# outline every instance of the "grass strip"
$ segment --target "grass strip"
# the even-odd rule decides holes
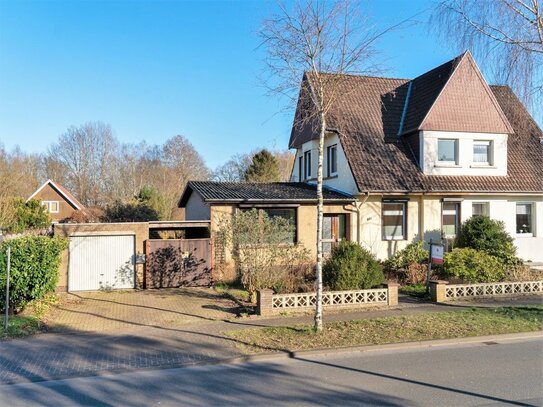
[[[324,332],[315,332],[311,325],[299,325],[291,327],[272,327],[247,329],[225,332],[225,335],[238,341],[238,348],[248,354],[278,351],[290,351],[325,348],[333,348],[362,345],[372,345],[403,342],[455,338],[535,331],[543,330],[543,306],[526,306],[524,307],[472,308],[466,310],[360,320],[336,322],[325,324]]]
[[[0,340],[11,338],[15,338],[28,336],[37,333],[41,328],[41,322],[39,318],[32,316],[10,316],[8,326],[7,332],[5,331],[3,317],[2,318],[0,326]]]

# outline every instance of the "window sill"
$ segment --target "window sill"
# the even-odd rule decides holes
[[[434,168],[462,168],[462,166],[455,164],[439,163],[441,164],[436,164],[435,163]]]
[[[521,238],[527,238],[534,237],[533,233],[518,233],[514,236],[516,237]]]
[[[492,165],[477,164],[473,164],[469,166],[471,167],[469,168],[474,168],[481,169],[479,168],[488,169],[496,169],[499,167]]]
[[[382,241],[406,241],[408,240],[404,237],[392,238],[388,238],[384,237],[386,238],[382,238]]]
[[[332,174],[328,176],[323,178],[323,180],[326,180],[335,179],[339,177],[337,173],[336,174]]]

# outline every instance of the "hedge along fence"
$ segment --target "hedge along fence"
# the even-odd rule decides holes
[[[42,298],[45,294],[54,291],[59,277],[59,268],[62,251],[67,248],[68,242],[65,238],[41,236],[26,236],[6,241],[0,244],[0,308],[4,308],[5,302],[7,258],[6,252],[8,245],[11,249],[10,288],[9,308],[15,311],[21,311],[30,301]]]

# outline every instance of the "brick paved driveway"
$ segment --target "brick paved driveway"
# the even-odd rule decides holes
[[[223,298],[212,289],[202,288],[178,288],[172,289],[134,291],[82,292],[67,294],[60,304],[51,312],[47,322],[52,332],[80,331],[87,332],[102,332],[116,330],[125,330],[140,327],[174,327],[189,324],[223,320],[235,317],[237,306],[233,301]]]

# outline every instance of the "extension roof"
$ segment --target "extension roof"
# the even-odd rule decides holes
[[[317,203],[317,198],[316,185],[305,183],[290,183],[286,182],[270,183],[215,182],[209,181],[189,181],[186,188],[179,201],[178,207],[184,207],[193,192],[197,192],[205,202],[210,203]],[[352,202],[354,198],[350,195],[324,187],[323,192],[325,202]]]
[[[466,53],[412,80],[351,75],[341,75],[338,93],[342,95],[327,116],[327,130],[337,132],[358,188],[360,192],[401,193],[413,192],[434,193],[543,193],[543,133],[511,89],[506,86],[487,86],[470,53]],[[410,146],[408,140],[421,130],[496,133],[508,134],[508,176],[451,176],[425,175],[419,167],[416,153]],[[305,124],[293,126],[289,147],[297,148],[307,141],[318,138],[315,123]],[[300,99],[311,82],[311,76],[305,74]],[[300,118],[303,101],[299,101],[295,118]]]

